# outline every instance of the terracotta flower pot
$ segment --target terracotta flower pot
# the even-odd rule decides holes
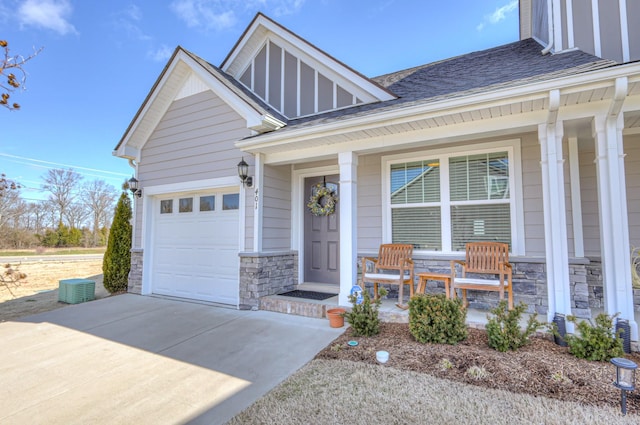
[[[329,320],[329,323],[332,328],[339,328],[344,326],[344,319],[343,314],[347,311],[343,308],[334,308],[326,311],[326,315]]]

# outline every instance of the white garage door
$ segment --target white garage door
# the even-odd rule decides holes
[[[179,194],[158,197],[153,203],[154,213],[152,267],[152,293],[236,305],[239,297],[239,259],[238,255],[239,197],[238,193],[225,193],[218,191],[214,193]]]

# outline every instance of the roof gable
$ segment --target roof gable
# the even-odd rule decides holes
[[[240,82],[249,90],[276,110],[288,118],[307,116],[361,104],[365,104],[394,99],[394,95],[386,89],[352,69],[263,15],[258,13],[221,65],[222,70]]]
[[[152,88],[113,152],[116,156],[139,160],[140,151],[170,106],[173,101],[208,90],[212,91],[221,98],[233,109],[246,120],[247,127],[259,133],[276,129],[286,125],[278,116],[274,116],[269,109],[238,87],[217,68],[191,53],[178,46]]]

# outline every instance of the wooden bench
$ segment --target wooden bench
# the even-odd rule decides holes
[[[409,308],[403,304],[403,288],[405,284],[409,284],[410,290],[410,296],[414,296],[414,264],[412,260],[413,246],[409,244],[382,244],[379,248],[379,254],[377,258],[365,257],[362,260],[362,282],[363,288],[366,281],[374,284],[374,298],[378,299],[378,284],[392,284],[399,285],[399,290],[398,307],[404,309]],[[373,267],[368,267],[369,262]]]
[[[451,260],[452,293],[456,297],[456,289],[461,289],[464,306],[469,307],[466,295],[467,290],[498,291],[500,300],[504,300],[504,293],[508,291],[508,308],[513,310],[512,271],[512,267],[509,261],[508,244],[495,242],[475,242],[466,244],[466,253],[465,260]],[[461,267],[461,277],[456,276],[456,265]],[[471,273],[471,277],[466,276]]]

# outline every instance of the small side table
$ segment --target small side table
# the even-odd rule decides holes
[[[437,273],[418,273],[419,283],[417,293],[424,293],[426,286],[427,280],[443,281],[445,285],[445,294],[448,299],[451,298],[450,286],[451,280],[451,276],[447,274]]]

